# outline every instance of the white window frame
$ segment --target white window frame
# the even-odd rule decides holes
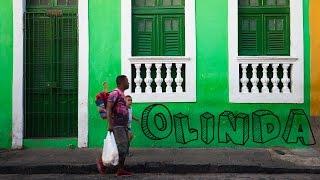
[[[23,148],[24,113],[24,104],[23,106],[24,92],[23,82],[24,76],[23,72],[24,52],[24,34],[23,30],[24,22],[24,16],[26,5],[26,0],[13,0],[13,45],[13,72],[12,95],[12,142],[11,149],[19,149]],[[78,147],[83,148],[88,146],[88,100],[89,66],[89,36],[88,13],[88,0],[78,0],[78,32],[79,40],[78,44],[79,48],[78,65],[78,132]]]
[[[304,42],[303,13],[303,0],[290,0],[290,56],[238,56],[238,0],[228,0],[228,29],[229,69],[229,102],[234,103],[304,103]],[[266,94],[259,93],[255,94],[249,93],[245,94],[239,92],[239,63],[245,61],[245,62],[260,63],[264,62],[266,60],[270,63],[285,62],[293,64],[291,75],[291,83],[292,81],[291,93],[285,94],[281,93],[277,94],[272,93]]]
[[[134,60],[142,61],[147,59],[149,60],[144,62],[162,62],[163,59],[166,62],[172,60],[172,62],[182,60],[180,61],[186,62],[185,76],[186,76],[184,80],[186,85],[184,93],[139,93],[141,94],[135,93],[131,94],[135,102],[141,103],[148,102],[196,102],[196,41],[195,10],[195,0],[186,0],[185,3],[185,56],[132,56],[132,7],[131,0],[121,0],[121,73],[127,76],[130,82],[131,80],[131,65],[130,61],[136,61]],[[131,91],[131,84],[129,88],[126,92],[128,95]]]

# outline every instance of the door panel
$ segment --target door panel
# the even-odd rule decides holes
[[[77,135],[77,95],[78,85],[77,81],[78,71],[78,63],[77,65],[78,54],[77,13],[62,14],[62,16],[50,16],[46,13],[36,12],[27,12],[25,24],[26,22],[25,34],[26,39],[25,80],[25,138],[32,138],[67,137],[73,137]]]

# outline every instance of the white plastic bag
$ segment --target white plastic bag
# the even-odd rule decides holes
[[[107,166],[108,165],[114,165],[112,166],[118,165],[119,161],[119,156],[117,147],[113,133],[113,132],[108,131],[106,138],[104,139],[104,143],[102,156],[102,160],[103,164]]]

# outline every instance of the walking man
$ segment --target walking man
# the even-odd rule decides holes
[[[111,92],[108,98],[107,109],[107,118],[109,122],[109,131],[113,131],[118,150],[119,154],[119,163],[117,172],[116,176],[130,176],[133,174],[123,169],[126,157],[128,153],[129,148],[128,129],[128,122],[129,114],[125,99],[124,91],[129,88],[129,84],[128,79],[125,75],[121,75],[116,78],[117,88]]]

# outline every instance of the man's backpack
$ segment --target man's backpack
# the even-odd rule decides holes
[[[99,93],[96,95],[96,99],[95,102],[97,107],[98,105],[100,117],[103,119],[106,119],[107,117],[107,113],[106,111],[109,94],[112,92],[104,92],[104,91]],[[118,97],[115,101],[115,104],[117,104],[119,100],[119,99]],[[112,107],[112,113],[113,111],[115,106]]]
[[[105,109],[106,107],[109,95],[109,92],[103,92],[105,91],[101,92],[96,95],[96,98],[95,102],[97,106],[100,106],[103,105]]]
[[[100,117],[103,119],[106,119],[107,117],[107,113],[106,111],[108,98],[109,96],[109,92],[103,92],[105,91],[101,92],[96,95],[96,98],[95,103],[97,107],[98,105]]]

